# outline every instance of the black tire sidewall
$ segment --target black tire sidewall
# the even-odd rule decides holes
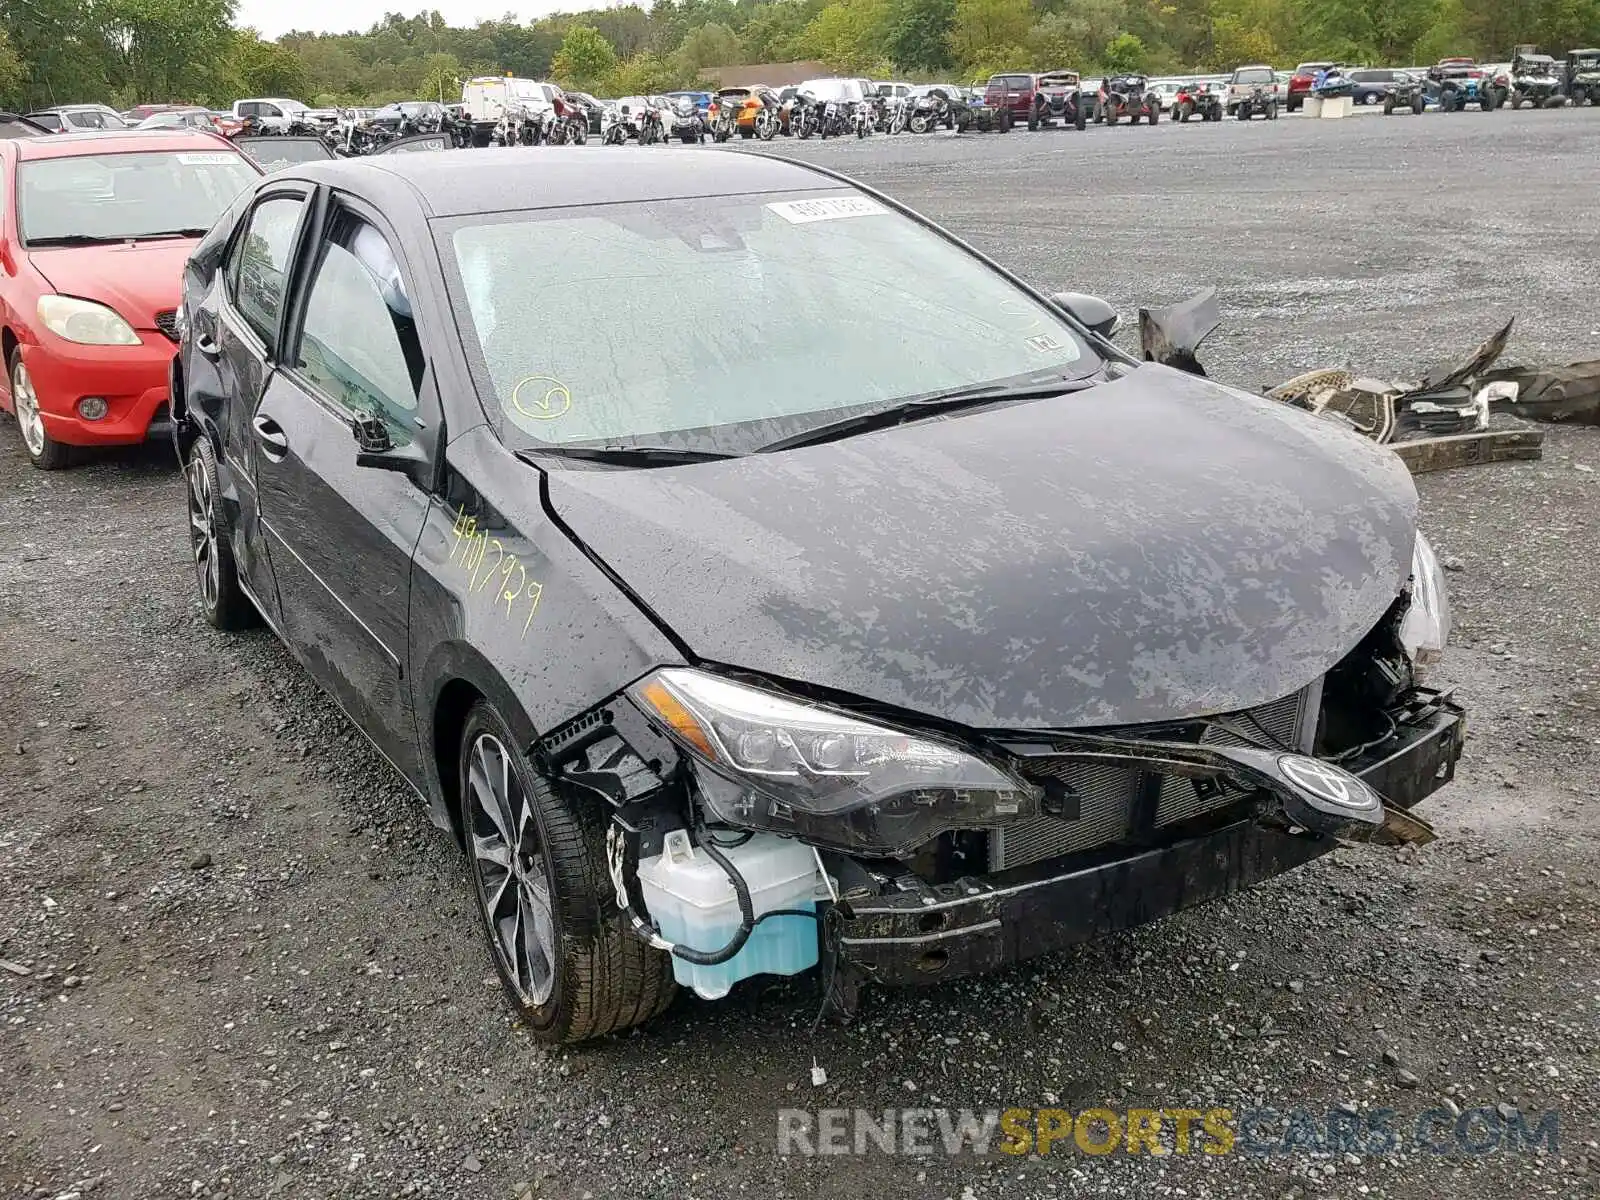
[[[193,494],[193,483],[189,473],[197,466],[207,477],[210,511],[208,515],[214,529],[218,579],[216,606],[208,607],[197,576],[195,584],[208,623],[219,630],[234,631],[251,627],[260,620],[253,603],[245,594],[240,585],[229,532],[221,505],[221,478],[215,450],[207,436],[203,433],[195,439],[184,467],[184,486],[189,494]]]
[[[6,361],[7,385],[11,392],[13,408],[12,421],[16,425],[19,439],[30,462],[36,469],[49,471],[62,469],[70,465],[72,456],[72,447],[52,439],[47,429],[43,430],[44,444],[41,454],[35,455],[22,437],[19,406],[15,391],[15,380],[16,368],[22,357],[21,345],[14,348]],[[37,404],[37,388],[35,394]]]
[[[468,867],[480,925],[500,983],[515,1011],[536,1034],[547,1034],[558,1028],[564,1014],[563,997],[570,983],[566,933],[567,923],[565,908],[549,852],[550,842],[544,805],[535,789],[537,784],[506,722],[487,702],[479,701],[469,712],[458,749],[457,778],[460,800],[460,821],[469,856]],[[468,782],[472,748],[484,733],[494,737],[505,750],[518,783],[529,798],[537,828],[541,863],[551,902],[551,918],[555,936],[553,971],[554,985],[550,1000],[545,1005],[534,1007],[526,1003],[508,977],[489,918],[482,880],[476,863],[470,860],[473,825],[472,798]]]

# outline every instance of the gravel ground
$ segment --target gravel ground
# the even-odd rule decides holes
[[[875,994],[860,1023],[811,1033],[817,998],[809,980],[746,989],[718,1005],[685,998],[652,1028],[572,1052],[537,1047],[507,1016],[477,931],[463,861],[402,784],[268,635],[218,636],[198,616],[185,548],[180,480],[157,451],[108,456],[65,475],[32,472],[10,424],[0,435],[0,951],[32,974],[0,973],[0,1197],[243,1196],[638,1197],[801,1196],[1574,1197],[1600,1194],[1596,858],[1600,675],[1593,568],[1600,550],[1600,430],[1551,430],[1542,462],[1468,469],[1421,480],[1427,528],[1454,568],[1455,646],[1440,674],[1471,704],[1472,734],[1460,776],[1422,808],[1442,837],[1416,853],[1353,847],[1230,901],[1004,973],[921,992]],[[1569,359],[1600,353],[1593,304],[1600,114],[1587,111],[1308,121],[775,145],[866,179],[923,209],[1037,283],[1101,293],[1127,310],[1217,283],[1227,316],[1207,356],[1216,376],[1252,384],[1324,364],[1405,373],[1467,348],[1515,311],[1514,356]],[[1083,1156],[1063,1144],[1047,1157],[778,1157],[775,1116],[782,1107],[1334,1107],[1399,1110],[1506,1105],[1561,1114],[1557,1152]]]

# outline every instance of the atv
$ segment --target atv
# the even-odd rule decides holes
[[[1174,119],[1185,123],[1197,116],[1204,122],[1221,121],[1223,117],[1223,105],[1220,95],[1204,82],[1185,82],[1180,85],[1171,105],[1171,113]]]
[[[1499,101],[1493,83],[1483,68],[1474,64],[1457,60],[1446,60],[1428,72],[1429,90],[1437,95],[1440,112],[1462,111],[1470,104],[1476,104],[1482,112],[1493,111]]]
[[[1098,95],[1096,120],[1113,126],[1125,115],[1131,124],[1136,124],[1143,116],[1151,126],[1158,122],[1161,109],[1160,95],[1150,88],[1146,75],[1123,74],[1103,79]]]
[[[1510,67],[1511,86],[1507,101],[1514,111],[1527,102],[1534,108],[1557,107],[1565,103],[1565,97],[1561,93],[1561,79],[1552,56],[1524,52],[1520,47]]]
[[[1586,100],[1591,104],[1600,104],[1600,48],[1568,50],[1565,67],[1565,92],[1574,106],[1581,106]]]
[[[1426,104],[1425,93],[1422,80],[1418,76],[1403,72],[1396,72],[1394,81],[1384,101],[1383,110],[1385,115],[1392,115],[1400,111],[1408,111],[1419,116],[1424,112]]]

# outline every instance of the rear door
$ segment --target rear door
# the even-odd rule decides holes
[[[431,463],[439,420],[437,399],[425,369],[424,338],[413,316],[403,246],[378,216],[351,201],[335,199],[319,222],[285,329],[283,364],[269,380],[254,423],[262,448],[257,477],[287,639],[308,668],[402,773],[416,782],[420,777],[407,658],[410,563],[429,503],[428,472],[388,469],[358,462],[357,422],[379,431],[396,449],[374,458],[392,464],[411,454]]]
[[[243,583],[270,622],[282,630],[272,568],[261,524],[257,485],[260,446],[253,427],[256,409],[275,367],[287,291],[301,235],[311,208],[311,188],[305,183],[288,183],[262,191],[244,218],[225,259],[214,310],[207,303],[196,316],[195,348],[215,363],[222,398],[217,428],[223,456],[235,485],[237,510],[232,536],[233,548]]]

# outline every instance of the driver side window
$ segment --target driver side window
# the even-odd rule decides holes
[[[395,255],[383,235],[372,225],[345,211],[334,220],[310,283],[296,364],[303,377],[325,396],[354,415],[377,417],[385,423],[395,444],[408,443],[413,436],[423,358],[411,310]]]

